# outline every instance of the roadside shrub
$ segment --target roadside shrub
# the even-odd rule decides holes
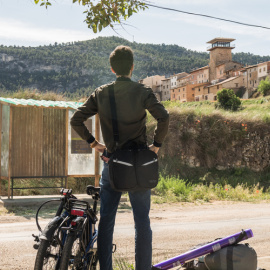
[[[269,92],[270,94],[270,81],[268,77],[265,78],[267,79],[260,81],[258,88],[258,91],[264,95],[264,96],[268,94]]]
[[[241,102],[239,98],[240,97],[237,97],[232,89],[225,89],[225,88],[220,91],[217,92],[217,95],[218,105],[222,108],[226,110],[231,110],[235,111],[240,108]]]

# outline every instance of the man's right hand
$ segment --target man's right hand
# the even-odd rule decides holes
[[[153,144],[149,146],[149,150],[150,150],[156,153],[157,154],[160,148],[155,146]]]

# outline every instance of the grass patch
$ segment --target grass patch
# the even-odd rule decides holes
[[[124,258],[116,256],[114,256],[113,265],[113,269],[116,270],[133,270],[135,269],[134,265],[130,263]]]
[[[153,202],[156,203],[184,202],[192,202],[201,201],[208,202],[214,200],[244,201],[251,202],[255,202],[270,199],[270,189],[265,189],[258,184],[250,186],[246,184],[238,184],[235,186],[226,183],[225,178],[223,184],[219,183],[215,184],[211,182],[209,183],[204,183],[192,184],[188,181],[175,176],[171,177],[166,176],[166,177],[161,176],[158,184],[154,191]]]
[[[265,97],[260,97],[255,99],[241,100],[242,105],[240,109],[236,111],[229,111],[221,109],[215,108],[216,102],[206,101],[181,103],[176,101],[166,101],[162,103],[170,112],[175,113],[175,112],[183,114],[193,114],[197,117],[205,116],[215,114],[234,121],[249,121],[253,122],[260,121],[268,123],[269,119],[265,116],[269,115],[270,101],[270,96]]]

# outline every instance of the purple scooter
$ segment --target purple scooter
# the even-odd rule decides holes
[[[253,237],[253,233],[251,229],[246,229],[248,230],[241,230],[243,231],[226,237],[221,239],[216,240],[194,249],[190,250],[187,252],[174,257],[152,266],[152,270],[166,269],[170,269],[182,265],[187,262],[194,259],[207,254],[212,253],[230,245],[233,245],[238,243],[243,240]]]

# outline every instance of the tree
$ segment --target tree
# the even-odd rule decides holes
[[[225,88],[217,92],[217,99],[219,103],[219,106],[227,110],[231,110],[235,111],[236,110],[240,107],[241,103],[239,97],[237,97],[232,89],[225,89]]]
[[[265,78],[267,79],[260,81],[258,88],[258,91],[264,95],[264,96],[268,94],[270,91],[270,81],[268,77]]]
[[[122,19],[126,20],[135,13],[136,13],[140,10],[144,10],[147,8],[147,4],[143,1],[137,0],[99,0],[101,1],[93,0],[71,0],[75,3],[77,3],[82,5],[86,7],[86,10],[83,12],[87,15],[85,21],[88,26],[88,28],[92,29],[94,33],[100,32],[104,28],[109,26],[114,30],[114,23],[118,23],[122,26]],[[39,4],[46,7],[51,6],[51,0],[34,0],[35,4]]]

